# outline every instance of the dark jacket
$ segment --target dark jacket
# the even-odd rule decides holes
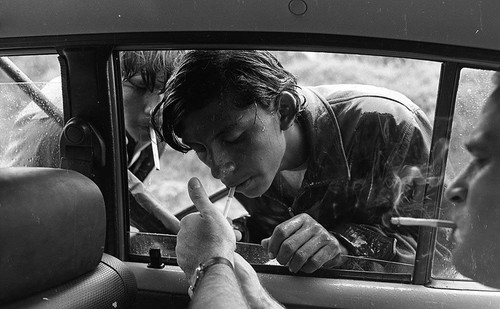
[[[306,100],[305,110],[298,115],[299,124],[305,129],[309,145],[307,169],[298,195],[294,197],[287,194],[287,182],[279,175],[275,178],[271,187],[261,198],[249,199],[238,193],[237,197],[251,215],[246,220],[250,242],[257,242],[270,236],[277,225],[300,213],[307,213],[334,235],[348,250],[350,255],[365,256],[377,259],[413,263],[416,250],[417,229],[399,228],[389,224],[390,217],[395,214],[410,215],[418,214],[422,209],[424,184],[423,179],[428,161],[432,129],[429,121],[421,109],[401,94],[383,88],[361,85],[336,85],[307,88],[301,88]]]

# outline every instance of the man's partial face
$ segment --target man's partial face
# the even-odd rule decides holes
[[[128,133],[140,144],[146,144],[150,142],[149,128],[150,120],[150,112],[161,100],[164,94],[160,94],[160,90],[163,86],[160,77],[155,86],[153,93],[147,88],[140,74],[136,74],[123,82],[123,96],[124,106],[125,126]]]
[[[489,98],[483,110],[478,126],[474,131],[469,141],[466,145],[473,158],[466,169],[450,185],[446,192],[446,197],[456,204],[456,210],[455,217],[458,227],[454,234],[457,244],[453,257],[457,270],[462,274],[481,283],[495,287],[500,288],[500,97],[497,93]]]
[[[267,191],[280,168],[285,150],[285,143],[284,134],[280,127],[279,114],[270,112],[255,104],[244,110],[237,109],[230,103],[214,100],[207,107],[189,114],[182,123],[183,129],[181,136],[183,142],[195,150],[200,160],[210,168],[213,176],[219,179],[228,187],[236,187],[236,191],[242,193],[248,197],[258,197]]]

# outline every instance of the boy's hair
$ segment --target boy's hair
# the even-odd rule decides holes
[[[161,92],[165,92],[165,86],[169,77],[173,74],[176,60],[183,51],[171,50],[154,50],[150,51],[126,51],[122,52],[120,57],[122,74],[122,79],[126,80],[139,73],[140,73],[147,89],[152,92],[155,90],[155,83],[157,83],[157,77],[161,75]]]
[[[267,109],[278,107],[274,103],[282,91],[288,91],[300,102],[297,91],[298,86],[295,76],[285,70],[279,62],[270,52],[250,50],[194,50],[188,52],[181,57],[178,67],[166,87],[166,95],[163,100],[154,110],[152,116],[152,122],[153,126],[162,139],[177,151],[186,152],[192,149],[179,140],[178,133],[182,131],[181,123],[188,115],[194,111],[202,109],[208,105],[215,99],[222,101],[229,98],[234,98],[234,100],[226,100],[233,102],[235,107],[244,109],[257,103]],[[303,107],[298,104],[295,113]]]

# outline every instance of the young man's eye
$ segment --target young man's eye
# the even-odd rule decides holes
[[[472,166],[476,168],[480,168],[487,164],[489,162],[489,158],[483,157],[474,157],[471,163],[471,167]]]
[[[157,92],[158,94],[162,94],[164,93],[166,89],[165,88],[165,83],[163,82],[157,82],[156,84],[155,82],[154,91]]]
[[[131,83],[133,86],[137,88],[142,90],[146,90],[147,88],[145,84],[143,83]]]
[[[194,150],[197,154],[204,153],[205,151],[205,147],[204,147],[200,145],[188,145],[190,148]]]
[[[190,146],[195,152],[198,158],[203,162],[205,162],[206,156],[207,153],[205,148],[204,147],[196,146]]]
[[[129,84],[128,85],[141,90],[145,90],[146,88],[146,86],[142,78],[131,78],[125,80],[125,84]]]
[[[240,135],[229,136],[224,139],[224,143],[229,144],[236,144],[240,142],[244,139],[244,134],[240,134]]]

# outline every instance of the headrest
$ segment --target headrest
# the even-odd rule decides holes
[[[101,259],[104,247],[106,223],[104,201],[99,188],[88,178],[74,171],[50,168],[28,167],[13,167],[11,168],[0,168],[0,304],[53,287],[79,276],[96,268]]]

